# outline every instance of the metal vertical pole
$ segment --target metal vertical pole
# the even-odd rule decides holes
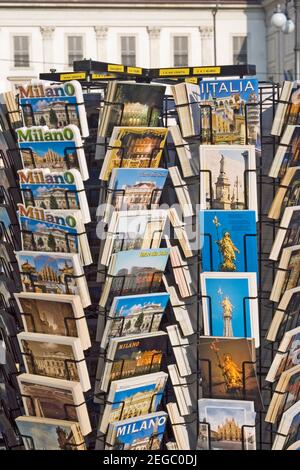
[[[295,46],[294,50],[295,56],[295,66],[294,64],[295,70],[295,80],[299,80],[300,78],[300,0],[294,0],[295,10]]]
[[[217,51],[216,34],[216,16],[218,9],[218,5],[217,3],[215,7],[212,11],[213,19],[213,33],[214,51],[214,65],[217,65]],[[300,0],[298,0],[299,1],[300,3]]]

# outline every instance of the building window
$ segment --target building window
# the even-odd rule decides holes
[[[174,37],[173,38],[173,46],[174,64],[175,68],[177,66],[181,67],[182,66],[188,66],[189,59],[188,56],[188,37],[186,36],[176,36]]]
[[[81,60],[83,59],[83,37],[81,36],[68,36],[68,66],[72,66],[74,61]]]
[[[13,37],[14,59],[14,67],[27,68],[30,66],[29,47],[29,37],[27,36],[15,36]]]
[[[233,39],[233,64],[236,65],[240,65],[247,64],[247,37],[243,36],[234,36]]]
[[[136,65],[136,40],[135,36],[122,36],[121,39],[121,62],[123,65],[132,66]]]

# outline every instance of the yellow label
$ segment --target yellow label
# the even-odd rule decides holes
[[[191,78],[187,78],[186,77],[185,82],[190,83],[197,84],[198,82],[198,78],[196,77],[189,77]]]
[[[167,69],[160,69],[159,72],[159,76],[164,76],[185,75],[189,75],[189,68],[171,68]]]
[[[60,74],[60,80],[64,81],[65,80],[81,80],[86,78],[86,73],[84,72],[77,72],[73,73],[68,73]]]
[[[128,65],[127,69],[127,73],[130,74],[138,75],[142,75],[142,68],[138,67],[129,67]]]
[[[206,74],[211,75],[216,74],[220,74],[221,70],[221,67],[197,67],[193,68],[193,74],[205,75]]]
[[[108,65],[107,69],[109,73],[110,72],[124,72],[124,67],[123,65],[109,64]]]
[[[91,78],[96,80],[97,79],[103,79],[103,80],[112,78],[116,78],[116,75],[112,74],[107,74],[93,73],[91,77]]]

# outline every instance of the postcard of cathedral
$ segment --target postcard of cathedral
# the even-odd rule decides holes
[[[239,400],[227,400],[201,399],[198,401],[199,415],[199,428],[197,449],[202,450],[256,450],[256,445],[255,418],[254,405],[253,401]]]
[[[258,273],[258,257],[254,255],[257,251],[256,224],[256,215],[254,211],[246,210],[214,210],[210,210],[200,211],[199,215],[200,233],[200,248],[202,256],[202,271],[233,272],[254,272]]]
[[[217,337],[201,336],[199,343],[199,366],[201,370],[202,386],[202,390],[203,398],[241,399],[254,400],[256,409],[262,409],[262,401],[257,378],[255,362],[256,358],[254,340],[243,338]]]
[[[168,414],[164,412],[157,412],[146,415],[142,417],[132,418],[118,422],[110,423],[107,438],[106,450],[156,450],[160,449],[161,443],[165,430]]]
[[[123,420],[128,418],[143,415],[152,412],[156,412],[162,400],[166,383],[169,375],[163,372],[148,374],[139,377],[129,378],[112,382],[107,399],[107,404],[105,408],[99,428],[100,432],[106,433],[109,423]]]
[[[22,112],[24,123],[26,127],[37,126],[47,126],[50,128],[61,128],[71,124],[77,126],[80,130],[82,137],[88,137],[89,133],[87,119],[85,109],[81,84],[77,81],[64,82],[59,84],[55,83],[51,84],[45,81],[39,81],[39,82],[20,85],[17,88],[19,102]]]
[[[257,184],[255,171],[248,171],[256,169],[255,155],[254,146],[245,145],[202,145],[199,147],[200,161],[200,201],[201,209],[240,210],[248,209],[253,210],[257,213]]]
[[[54,171],[66,171],[73,168],[79,170],[84,181],[88,179],[89,175],[84,152],[82,145],[82,140],[78,128],[72,124],[59,129],[50,129],[46,126],[41,126],[23,127],[16,130],[17,140],[21,156],[24,169],[47,168]]]
[[[257,290],[257,277],[256,273],[225,273],[203,272],[200,276],[202,294],[205,296],[203,300],[203,309],[204,335],[231,337],[238,338],[255,338],[255,345],[259,348],[259,330],[258,313]]]
[[[84,276],[79,256],[75,254],[65,253],[50,253],[26,251],[16,252],[16,257],[21,275],[21,281],[24,292],[39,292],[57,294],[69,294],[80,295],[83,308],[91,304],[88,290]]]
[[[202,106],[201,112],[202,122],[202,133],[203,143],[224,144],[249,144],[254,145],[258,155],[262,154],[261,153],[259,94],[258,79],[244,79],[204,80],[200,82],[200,102]],[[210,122],[212,122],[212,130],[210,127]]]

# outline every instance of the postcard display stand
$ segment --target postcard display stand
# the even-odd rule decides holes
[[[84,359],[87,365],[91,387],[84,395],[92,430],[83,438],[88,449],[110,448],[106,433],[99,433],[99,426],[105,407],[110,404],[107,393],[99,390],[97,382],[102,378],[98,373],[99,357],[103,362],[102,367],[111,361],[107,356],[107,352],[99,349],[105,326],[109,319],[109,303],[103,308],[99,306],[99,298],[107,277],[107,268],[98,264],[99,251],[103,250],[104,241],[100,239],[102,233],[108,230],[107,224],[103,224],[97,210],[99,202],[106,202],[109,191],[107,182],[98,181],[103,159],[94,157],[99,150],[104,154],[109,147],[108,137],[100,141],[96,138],[99,107],[104,105],[103,91],[110,80],[134,80],[138,83],[154,83],[171,84],[187,81],[198,83],[204,78],[241,77],[255,75],[255,66],[194,67],[179,69],[158,69],[152,70],[91,61],[74,62],[74,72],[41,74],[39,78],[53,82],[76,80],[81,83],[88,117],[90,137],[84,138],[84,149],[90,177],[84,184],[92,221],[86,226],[93,263],[83,268],[92,303],[84,309],[84,316],[87,320],[92,346],[84,352]],[[266,411],[273,395],[275,384],[269,385],[265,380],[280,342],[280,338],[271,343],[265,340],[268,329],[277,307],[269,299],[276,273],[276,262],[269,261],[269,254],[276,234],[277,224],[268,218],[268,210],[280,183],[267,175],[279,141],[277,137],[270,135],[270,129],[278,101],[279,87],[266,81],[259,84],[259,100],[255,107],[259,110],[262,156],[257,156],[255,173],[257,178],[258,204],[258,215],[257,230],[258,248],[257,252],[259,269],[258,290],[260,346],[257,350],[255,366],[261,395],[264,406],[256,408],[256,448],[265,450],[272,448],[278,425],[265,423]],[[161,370],[168,373],[168,365],[176,363],[179,349],[188,362],[187,371],[179,370],[179,384],[174,384],[168,379],[158,410],[169,412],[168,403],[177,403],[176,387],[183,385],[189,389],[191,406],[187,415],[172,423],[169,420],[160,445],[161,449],[172,448],[169,443],[176,440],[177,429],[185,427],[188,431],[190,449],[197,449],[199,422],[198,400],[201,396],[201,362],[199,356],[199,337],[203,335],[202,306],[205,296],[200,288],[201,254],[200,249],[194,249],[192,255],[186,259],[171,226],[169,239],[172,246],[178,246],[181,256],[189,270],[192,281],[193,293],[182,299],[176,280],[176,269],[182,269],[169,261],[165,273],[167,285],[174,287],[179,301],[175,306],[168,305],[159,330],[167,331],[168,326],[176,325],[182,342],[171,345],[169,339],[161,363]],[[21,449],[26,439],[28,448],[35,449],[32,436],[22,435],[15,423],[16,418],[25,414],[21,396],[16,377],[25,370],[16,336],[23,328],[18,306],[12,295],[8,302],[1,293],[2,310],[15,320],[15,334],[2,332],[7,352],[19,366],[14,371],[1,364],[1,378],[15,394],[15,406],[1,399],[1,413],[5,415],[14,435],[13,441],[2,429],[2,447],[9,449]],[[17,210],[15,202],[21,200],[18,190],[17,172],[20,168],[17,148],[2,148],[1,155],[4,167],[14,175],[16,183],[9,188],[1,187],[2,203],[10,206],[13,211]],[[13,292],[22,292],[16,261],[12,252],[9,261],[1,256],[1,275],[16,283]],[[159,125],[167,127],[178,120],[178,112],[171,96],[165,96]],[[14,220],[9,226],[1,222],[2,237],[17,253],[21,248],[18,226]],[[184,179],[192,200],[194,214],[200,201],[200,181],[199,173]],[[180,168],[175,145],[167,141],[159,167],[167,169],[176,165]],[[159,201],[170,205],[176,202],[176,188],[169,176]],[[183,325],[176,313],[176,307],[185,309],[192,324],[192,330],[186,337]],[[198,217],[192,215],[186,227],[199,238]],[[202,141],[201,132],[186,141],[199,145]],[[248,400],[245,386],[246,362],[242,371],[244,388],[243,399]],[[208,429],[208,448],[212,447],[209,423],[202,422]],[[244,438],[247,426],[242,426],[242,447],[245,447]],[[124,278],[116,295],[123,296]],[[121,330],[118,335],[123,337],[124,319],[121,319]],[[161,246],[168,246],[167,240],[162,237]],[[148,409],[144,413],[151,412],[154,395]],[[15,139],[15,129],[11,127],[9,131]],[[166,291],[162,281],[159,291]],[[205,397],[215,398],[212,394]],[[211,383],[207,387],[211,392]]]

